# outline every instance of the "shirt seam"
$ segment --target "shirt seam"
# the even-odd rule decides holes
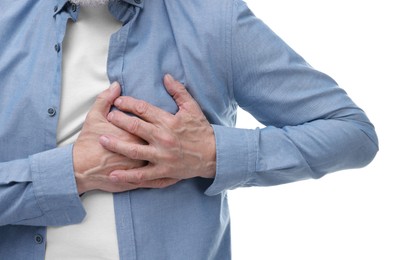
[[[234,87],[233,62],[233,36],[234,16],[235,2],[233,1],[228,1],[228,10],[226,26],[227,28],[225,32],[226,36],[226,41],[225,56],[227,60],[226,67],[227,65],[227,82],[231,97],[236,102],[234,91]]]

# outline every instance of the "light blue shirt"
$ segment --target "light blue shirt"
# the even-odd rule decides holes
[[[215,131],[217,150],[217,174],[214,180],[197,178],[184,181],[165,189],[142,189],[115,194],[114,198],[120,255],[121,259],[230,259],[230,222],[226,191],[237,187],[277,185],[310,178],[319,178],[330,172],[364,166],[372,160],[379,148],[374,128],[364,113],[330,77],[314,69],[250,12],[241,0],[124,0],[112,2],[109,6],[111,12],[124,26],[111,37],[107,69],[110,81],[120,81],[123,94],[146,100],[172,113],[177,111],[175,103],[165,90],[162,81],[163,74],[169,73],[184,84],[200,105]],[[62,0],[32,0],[28,1],[0,0],[0,123],[0,259],[44,259],[46,243],[45,226],[68,225],[81,222],[86,214],[79,199],[74,178],[72,160],[72,145],[56,149],[56,131],[60,106],[61,84],[62,44],[68,18],[76,21],[78,8]],[[234,128],[238,105],[246,110],[267,127],[262,129],[247,130]]]

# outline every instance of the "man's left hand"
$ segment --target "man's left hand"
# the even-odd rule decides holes
[[[110,179],[115,182],[130,182],[134,183],[160,179],[186,179],[195,177],[214,178],[216,171],[216,143],[213,129],[197,103],[182,84],[169,75],[165,75],[164,80],[165,88],[175,101],[178,107],[178,112],[174,115],[144,101],[125,96],[119,97],[114,104],[120,111],[113,111],[108,115],[108,119],[111,123],[144,140],[148,143],[142,144],[123,141],[111,135],[100,136],[100,142],[106,149],[136,160],[144,160],[149,162],[146,166],[134,169],[113,171],[110,175]],[[132,113],[138,117],[128,115],[124,112]]]

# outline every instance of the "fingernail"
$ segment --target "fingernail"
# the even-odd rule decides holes
[[[122,99],[121,98],[117,98],[114,103],[116,107],[117,106],[120,106],[122,102]]]
[[[107,119],[110,121],[112,121],[113,117],[114,116],[112,112],[111,112],[107,115]]]
[[[119,85],[119,83],[117,82],[113,82],[110,86],[109,88],[111,92],[112,91],[115,90]]]
[[[169,83],[173,83],[174,82],[174,78],[169,74],[167,74],[166,73],[165,78],[168,84]]]
[[[108,137],[104,136],[101,136],[100,138],[100,142],[103,144],[107,145],[110,141]]]

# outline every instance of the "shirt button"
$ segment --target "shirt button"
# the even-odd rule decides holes
[[[140,0],[135,0],[133,1],[137,4],[141,4],[142,1]]]
[[[58,5],[54,6],[54,11],[55,13],[58,9],[58,6],[56,6]]]
[[[56,43],[54,47],[56,52],[60,52],[60,44],[58,43]]]
[[[76,4],[72,4],[72,8],[71,6],[72,12],[76,12],[77,10],[77,5]]]
[[[34,238],[36,243],[39,244],[43,243],[43,238],[40,234],[36,234]]]
[[[56,109],[51,107],[52,108],[48,108],[48,114],[51,118],[52,117],[56,115]]]

